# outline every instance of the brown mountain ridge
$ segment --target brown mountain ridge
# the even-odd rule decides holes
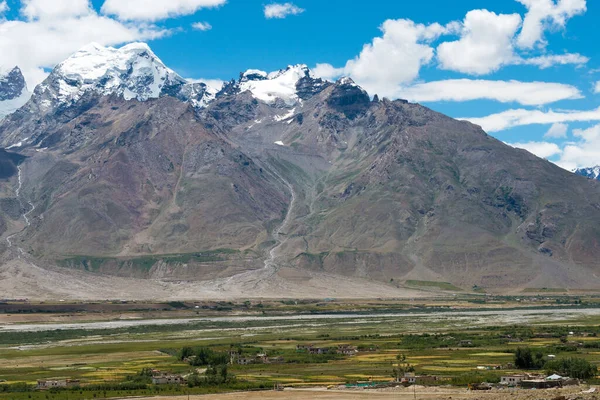
[[[400,100],[374,99],[347,78],[331,84],[307,75],[297,82],[295,101],[263,101],[260,95],[244,88],[244,77],[229,84],[203,108],[167,94],[146,101],[90,92],[73,102],[49,108],[40,106],[48,97],[36,98],[0,123],[0,146],[6,147],[27,137],[27,144],[0,153],[2,166],[4,154],[19,154],[10,163],[22,171],[1,176],[0,205],[3,263],[24,256],[30,263],[60,273],[72,270],[127,278],[203,282],[204,286],[226,291],[237,285],[244,288],[241,295],[262,294],[275,281],[295,280],[309,287],[317,276],[343,277],[395,288],[408,280],[448,282],[469,291],[473,285],[499,291],[533,287],[600,289],[600,182],[577,176],[531,154],[504,144],[470,123],[455,120],[419,105]]]

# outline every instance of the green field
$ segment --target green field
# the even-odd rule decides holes
[[[276,383],[290,386],[346,384],[364,381],[391,381],[398,355],[403,355],[418,374],[437,375],[440,383],[461,384],[479,380],[495,381],[503,374],[515,372],[510,366],[516,347],[530,347],[559,358],[577,356],[600,365],[600,310],[594,308],[595,301],[588,299],[585,308],[564,300],[568,308],[547,310],[553,299],[544,307],[513,311],[514,304],[497,299],[488,303],[486,308],[474,308],[472,303],[460,314],[449,310],[456,305],[458,300],[450,299],[445,307],[438,301],[416,305],[407,310],[404,305],[371,306],[371,313],[365,304],[316,303],[232,304],[232,311],[210,312],[210,317],[221,316],[226,318],[162,325],[147,325],[94,329],[65,329],[34,332],[3,332],[0,336],[0,382],[0,399],[69,399],[120,397],[137,395],[203,393],[271,386]],[[209,348],[217,352],[227,352],[235,347],[248,357],[263,353],[271,357],[284,357],[281,364],[231,364],[227,371],[236,377],[234,383],[197,388],[149,386],[138,390],[73,390],[62,392],[14,392],[16,384],[34,385],[38,379],[65,378],[80,380],[83,387],[90,385],[118,385],[147,368],[187,375],[198,370],[177,357],[178,352],[185,346]],[[343,343],[359,349],[355,355],[334,354],[313,355],[297,350],[297,344],[335,349]],[[318,304],[329,309],[317,314]],[[389,311],[394,308],[403,313],[396,315]],[[193,315],[205,315],[194,308]],[[235,319],[243,315],[248,316],[247,320]],[[179,317],[181,311],[171,311]],[[39,318],[49,318],[53,315],[44,315]]]
[[[450,283],[446,282],[427,281],[417,280],[407,280],[406,285],[410,287],[427,288],[432,288],[450,291],[462,291],[462,289],[455,286]]]

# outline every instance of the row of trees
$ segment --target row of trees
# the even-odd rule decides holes
[[[549,375],[554,373],[579,379],[587,379],[595,377],[598,371],[597,367],[586,360],[582,358],[572,357],[555,360],[546,360],[540,351],[533,351],[529,348],[517,348],[514,359],[515,367],[522,369],[544,369]]]

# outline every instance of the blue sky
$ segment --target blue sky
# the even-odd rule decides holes
[[[366,4],[337,0],[298,0],[277,3],[248,0],[101,0],[0,0],[0,52],[3,64],[19,64],[32,85],[43,78],[48,69],[91,40],[114,47],[132,41],[147,41],[164,63],[186,78],[227,80],[250,68],[272,71],[297,63],[306,64],[328,80],[347,74],[370,92],[393,98],[407,98],[454,117],[473,119],[500,140],[525,148],[568,169],[600,164],[600,80],[600,48],[597,44],[597,23],[600,19],[600,2],[581,0],[454,0],[423,0],[419,2],[372,0]],[[202,23],[202,29],[193,28],[195,23]]]

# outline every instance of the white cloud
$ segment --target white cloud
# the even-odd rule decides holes
[[[225,4],[227,0],[128,0],[106,0],[101,9],[102,13],[109,15],[114,15],[123,20],[129,20],[156,21],[179,16],[192,14],[202,8],[208,8],[217,7]],[[49,1],[47,0],[38,0],[41,1]]]
[[[349,60],[343,68],[335,68],[328,64],[319,64],[316,69],[317,74],[325,78],[331,78],[341,75],[346,75],[350,76],[370,93],[390,97],[396,96],[400,85],[409,83],[418,77],[421,66],[430,63],[434,56],[434,49],[430,46],[430,42],[452,29],[454,25],[443,26],[437,23],[429,25],[417,24],[410,20],[386,20],[381,27],[384,36],[374,38],[371,44],[366,44],[361,52],[356,58]]]
[[[10,10],[10,9],[6,1],[6,0],[0,2],[0,17],[5,13]]]
[[[541,69],[545,69],[551,67],[555,65],[569,65],[567,64],[581,65],[586,64],[590,59],[577,53],[569,53],[561,55],[547,55],[529,58],[517,58],[513,60],[512,64],[517,65],[532,65],[537,66]]]
[[[525,6],[528,10],[523,23],[523,27],[517,39],[517,43],[520,48],[531,49],[537,44],[545,46],[544,35],[545,30],[553,28],[565,28],[567,20],[576,15],[586,12],[586,0],[556,0],[516,0]]]
[[[582,168],[600,165],[600,123],[587,129],[577,129],[573,130],[573,134],[578,140],[574,142],[568,143],[564,146],[560,159],[557,162],[557,164],[567,169],[572,170],[576,168]]]
[[[554,123],[544,135],[544,138],[556,138],[554,139],[562,138],[566,138],[568,130],[568,125],[564,123]]]
[[[54,0],[50,1],[46,0],[22,0],[21,14],[25,16],[29,21],[33,20],[44,19],[44,20],[83,16],[91,14],[91,9],[88,0]]]
[[[280,19],[285,18],[290,15],[297,15],[303,13],[305,10],[293,4],[294,3],[275,3],[264,6],[264,14],[267,19],[271,19],[275,18]]]
[[[561,149],[557,144],[548,142],[533,142],[517,143],[506,143],[515,148],[520,148],[526,150],[539,157],[544,158],[548,158],[562,153]]]
[[[315,76],[328,80],[332,80],[341,76],[344,74],[344,68],[336,68],[329,64],[324,63],[320,63],[313,68],[311,70]]]
[[[21,68],[31,89],[46,76],[44,69],[52,68],[58,63],[88,43],[95,42],[104,45],[114,45],[134,41],[155,39],[166,35],[169,31],[145,24],[125,24],[105,16],[98,15],[87,1],[71,0],[48,1],[44,0],[31,0],[23,3],[22,14],[27,16],[28,20],[0,20],[0,67],[11,68],[17,65]],[[53,11],[52,5],[57,6]],[[73,6],[69,10],[67,5]],[[82,5],[88,7],[83,10]]]
[[[462,81],[467,91],[463,93],[449,93],[445,88],[451,86],[461,89],[459,80],[450,80],[410,86],[418,77],[422,67],[431,63],[434,58],[438,61],[438,68],[473,75],[483,75],[492,73],[507,65],[531,65],[543,69],[558,65],[570,65],[581,66],[589,62],[589,58],[578,53],[550,54],[542,50],[538,52],[518,50],[515,46],[520,29],[523,42],[528,37],[542,37],[544,30],[554,27],[564,27],[568,18],[585,11],[585,0],[550,0],[519,0],[529,8],[527,32],[523,33],[523,20],[520,14],[499,14],[483,9],[470,10],[461,22],[453,21],[445,26],[435,23],[428,25],[419,24],[407,19],[385,21],[381,28],[383,34],[364,46],[360,54],[340,68],[327,63],[317,64],[314,70],[316,75],[326,79],[337,78],[344,75],[349,76],[370,93],[393,98],[402,96],[424,101],[450,100],[459,101],[488,98],[504,102],[515,101],[528,105],[545,104],[565,98],[580,98],[580,92],[571,86],[561,85],[558,93],[544,92],[550,95],[547,101],[540,99],[540,91],[549,87],[536,85],[533,93],[515,93],[511,90],[516,88],[516,84],[497,83],[487,94],[480,81]],[[433,44],[443,35],[458,35],[459,39]],[[536,36],[534,22],[538,20],[541,32]],[[441,86],[442,92],[436,94],[432,90]],[[492,91],[497,88],[502,90],[498,95]],[[571,93],[565,95],[565,89]]]
[[[472,10],[466,14],[461,31],[460,40],[441,43],[437,49],[438,58],[442,69],[477,75],[488,74],[511,62],[514,57],[514,51],[512,40],[521,24],[521,16],[517,14],[498,14],[485,10]]]
[[[508,144],[514,147],[525,149],[540,157],[547,158],[557,156],[554,162],[558,165],[566,169],[571,171],[577,168],[585,168],[600,165],[600,123],[587,129],[577,129],[573,130],[573,135],[576,140],[559,145],[551,142],[533,142]]]
[[[594,89],[594,93],[596,94],[600,94],[600,81],[597,81],[595,84]]]
[[[203,83],[207,85],[209,87],[214,89],[219,90],[222,88],[225,83],[225,81],[218,79],[205,79],[201,78],[195,79],[196,78],[187,79],[187,81],[194,83]]]
[[[207,31],[212,29],[212,25],[207,22],[196,22],[192,24],[193,29],[203,31]]]
[[[580,91],[574,86],[558,83],[536,82],[503,81],[456,79],[420,83],[398,91],[398,95],[411,101],[424,102],[447,101],[466,101],[480,99],[488,99],[503,102],[517,102],[524,105],[541,105],[568,99],[577,99],[582,97]]]
[[[502,112],[479,118],[460,118],[481,126],[486,132],[496,132],[519,126],[538,124],[547,124],[573,122],[583,122],[600,121],[600,107],[595,109],[583,111],[570,110],[556,111],[551,110],[547,111],[520,109],[512,109]]]

